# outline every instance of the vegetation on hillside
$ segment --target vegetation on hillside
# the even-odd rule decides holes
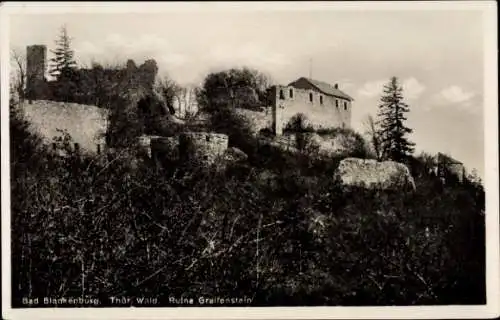
[[[29,126],[12,100],[10,114],[12,294],[14,307],[20,307],[22,297],[100,297],[105,304],[110,296],[145,297],[250,297],[254,306],[360,305],[485,304],[485,196],[483,187],[476,177],[469,177],[462,183],[444,183],[429,172],[432,165],[425,154],[416,157],[406,154],[416,185],[416,192],[369,190],[361,188],[344,189],[332,176],[342,157],[320,156],[311,145],[309,129],[303,116],[294,117],[287,128],[298,135],[299,153],[287,152],[262,142],[253,135],[249,121],[234,111],[236,107],[258,110],[264,101],[269,79],[259,72],[248,69],[234,69],[208,74],[198,95],[199,107],[210,116],[206,130],[228,134],[230,146],[243,150],[248,156],[247,162],[218,167],[203,167],[182,160],[163,167],[153,165],[135,146],[136,137],[144,133],[169,135],[184,128],[171,122],[155,121],[162,116],[157,101],[129,100],[112,90],[106,67],[95,65],[85,74],[94,80],[87,88],[78,83],[76,91],[65,91],[77,96],[79,92],[91,92],[97,104],[110,109],[107,143],[115,152],[92,156],[74,153],[68,148],[70,136],[56,142],[56,148],[47,148]],[[314,133],[325,135],[348,134],[357,138],[359,157],[368,157],[362,137],[347,129],[322,129]],[[169,104],[176,85],[166,81],[157,83],[157,90]],[[400,155],[410,149],[400,146],[385,153]],[[57,148],[66,150],[62,157]]]
[[[109,296],[197,297],[201,296],[250,297],[253,305],[379,305],[474,304],[485,303],[484,191],[480,183],[468,180],[461,184],[445,185],[424,170],[416,177],[417,191],[410,193],[357,189],[345,190],[331,178],[339,159],[317,158],[306,153],[290,154],[259,143],[248,131],[248,123],[229,108],[220,108],[211,115],[211,129],[230,135],[230,144],[243,150],[250,156],[246,163],[229,166],[224,171],[195,166],[186,161],[161,169],[134,155],[135,150],[106,157],[60,156],[42,146],[38,137],[27,130],[27,124],[13,107],[11,115],[12,240],[13,304],[19,306],[21,297],[54,296],[97,297],[106,302]],[[416,165],[425,163],[414,157]]]

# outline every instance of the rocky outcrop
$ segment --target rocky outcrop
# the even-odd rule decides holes
[[[302,133],[302,147],[311,150],[317,150],[319,155],[330,156],[346,156],[353,155],[360,151],[365,149],[364,141],[360,139],[354,134],[346,131],[333,134],[320,135],[314,132],[308,132]],[[260,139],[280,149],[293,152],[298,152],[299,143],[297,141],[297,134],[293,133],[289,133],[278,136],[269,137],[263,136],[259,136]]]
[[[332,155],[346,155],[351,154],[363,146],[359,145],[364,142],[358,140],[355,135],[351,133],[346,132],[344,133],[340,133],[333,135],[322,135],[314,134],[311,138],[314,142],[318,144],[320,153]]]
[[[407,166],[398,162],[390,161],[386,161],[380,162],[373,160],[354,158],[347,158],[341,161],[335,173],[335,178],[339,180],[344,186],[353,187],[364,187],[372,189],[389,189],[400,190],[405,189],[415,190],[415,184],[413,179]]]

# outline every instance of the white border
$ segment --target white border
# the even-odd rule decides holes
[[[136,319],[140,318],[205,319],[334,319],[340,318],[363,319],[367,318],[380,319],[449,318],[492,318],[500,316],[499,224],[498,177],[498,106],[497,13],[495,1],[390,2],[358,2],[230,2],[183,2],[170,3],[134,2],[130,3],[94,2],[62,2],[0,3],[1,83],[1,139],[2,145],[1,170],[2,235],[2,318],[11,319],[65,319],[69,318],[82,319]],[[325,9],[344,10],[481,10],[484,15],[484,50],[485,58],[484,67],[485,73],[484,77],[485,173],[486,204],[487,306],[439,306],[409,307],[302,307],[286,308],[280,307],[218,308],[104,308],[94,309],[90,308],[66,309],[10,309],[10,192],[10,187],[8,114],[9,48],[9,15],[13,14],[112,13],[157,13],[163,11],[208,11],[217,10],[232,11],[327,10]]]

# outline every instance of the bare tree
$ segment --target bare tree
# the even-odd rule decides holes
[[[381,160],[383,156],[382,151],[383,153],[380,136],[376,126],[376,123],[372,115],[368,115],[365,122],[366,131],[367,137],[368,135],[369,142],[377,160]]]
[[[178,118],[187,119],[194,118],[198,114],[198,110],[197,97],[198,88],[194,87],[179,87],[174,96],[173,106],[176,110]]]
[[[12,49],[11,52],[11,58],[13,66],[13,72],[11,72],[11,90],[17,94],[20,102],[24,101],[25,95],[26,83],[27,79],[26,68],[26,57],[16,49]]]
[[[171,115],[175,115],[176,111],[174,107],[174,102],[179,95],[182,89],[180,85],[179,85],[172,79],[166,75],[162,77],[157,79],[154,87],[154,91],[164,100],[167,107]]]

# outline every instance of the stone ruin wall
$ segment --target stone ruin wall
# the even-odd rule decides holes
[[[237,113],[242,116],[243,116],[250,121],[252,128],[254,134],[258,133],[262,129],[266,129],[264,128],[271,129],[272,127],[272,121],[273,117],[271,108],[265,108],[265,111],[256,111],[245,109],[237,109]]]
[[[183,156],[187,150],[187,152],[193,152],[194,159],[199,159],[206,163],[212,164],[220,156],[225,152],[228,147],[228,136],[224,134],[201,132],[187,132],[179,134],[179,145],[180,155]],[[191,154],[187,155],[191,157]]]
[[[187,161],[193,160],[208,165],[215,164],[217,160],[225,153],[228,148],[228,135],[209,132],[185,132],[171,137],[141,137],[140,140],[147,151],[157,163],[176,161],[178,160]]]
[[[30,105],[26,100],[19,105],[25,118],[30,124],[31,130],[39,134],[46,144],[53,144],[53,137],[62,137],[63,133],[60,131],[67,132],[71,137],[72,143],[83,152],[93,154],[101,152],[105,147],[105,141],[104,137],[107,127],[107,110],[93,106],[42,100],[34,101]]]
[[[114,89],[110,94],[133,96],[141,96],[150,92],[153,88],[154,82],[158,71],[158,67],[155,60],[151,59],[146,61],[141,65],[137,66],[133,60],[128,60],[125,66],[120,69],[106,70],[102,70],[103,81],[109,82]],[[48,67],[47,60],[47,46],[43,45],[31,45],[26,48],[27,70],[27,84],[26,88],[27,98],[34,100],[51,100],[54,96],[54,92],[57,86],[57,81],[48,81],[45,76]],[[82,82],[81,86],[87,88],[92,88],[94,84],[94,76],[91,69],[77,69],[78,77]],[[92,97],[85,98],[80,96],[79,99],[93,101]]]

